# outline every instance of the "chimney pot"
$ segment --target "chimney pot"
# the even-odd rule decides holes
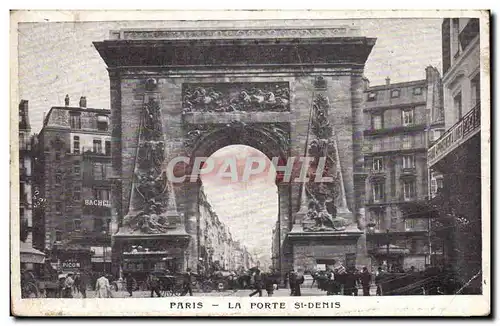
[[[388,77],[385,79],[387,87],[389,84],[390,86],[390,77]]]
[[[82,96],[80,99],[79,104],[80,108],[86,108],[87,104],[86,99],[86,97]]]

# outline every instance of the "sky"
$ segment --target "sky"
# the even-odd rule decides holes
[[[41,128],[44,114],[53,106],[64,105],[64,96],[69,93],[73,106],[77,104],[80,96],[87,96],[87,107],[100,108],[109,108],[109,80],[105,64],[91,42],[108,39],[110,30],[124,28],[163,28],[171,26],[192,26],[193,22],[137,21],[117,21],[111,22],[20,23],[18,27],[19,33],[18,45],[19,57],[19,94],[18,103],[22,99],[29,100],[30,120],[33,132],[38,132]],[[431,64],[441,70],[441,19],[359,19],[328,22],[334,25],[350,25],[359,28],[361,36],[376,37],[377,41],[365,65],[365,75],[370,81],[370,86],[384,84],[386,77],[390,77],[392,82],[401,82],[425,78],[425,68]],[[247,183],[211,184],[209,179],[204,182],[205,191],[209,200],[220,217],[229,227],[235,238],[240,239],[258,256],[266,257],[270,251],[271,233],[277,217],[277,187],[261,178]],[[227,147],[213,156],[219,156],[255,154],[253,149],[236,149]],[[252,26],[259,25],[253,22]]]

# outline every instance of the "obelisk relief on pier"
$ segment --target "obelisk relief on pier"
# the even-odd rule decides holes
[[[175,229],[181,224],[181,219],[176,206],[175,192],[171,183],[167,178],[167,174],[164,169],[165,153],[165,141],[162,126],[160,106],[158,100],[152,95],[146,95],[140,124],[138,144],[135,163],[134,176],[131,192],[129,211],[124,218],[122,229],[120,233],[141,234],[166,234],[168,230]]]
[[[349,229],[357,230],[354,221],[354,216],[347,206],[346,195],[339,154],[336,134],[330,122],[330,116],[332,109],[326,91],[326,82],[322,77],[318,77],[315,82],[312,107],[309,122],[309,131],[306,139],[305,156],[313,159],[310,165],[309,172],[301,188],[300,208],[296,215],[295,221],[300,223],[304,232],[331,231],[345,231]],[[317,175],[318,171],[323,175]]]

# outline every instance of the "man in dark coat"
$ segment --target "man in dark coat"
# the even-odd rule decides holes
[[[125,278],[126,288],[128,293],[131,298],[133,296],[133,292],[135,280],[130,273],[128,273]]]
[[[258,268],[255,272],[254,277],[254,283],[255,291],[253,292],[249,295],[251,297],[256,294],[259,294],[259,297],[262,297],[262,289],[263,283],[261,271]]]
[[[158,277],[155,274],[151,273],[149,277],[149,285],[151,292],[151,297],[154,297],[154,294],[155,292],[158,297],[161,297],[160,288],[160,281]]]
[[[288,277],[290,288],[290,296],[295,296],[296,281],[297,275],[293,269],[289,272]]]
[[[360,279],[363,290],[363,296],[370,296],[370,288],[372,276],[367,267],[365,265],[361,274]]]
[[[183,287],[183,291],[182,295],[185,296],[188,292],[191,297],[192,295],[192,288],[193,276],[192,272],[190,268],[187,268],[185,275],[184,273]]]
[[[301,296],[301,290],[300,285],[304,283],[304,276],[300,271],[293,274],[295,274],[295,277],[293,289],[293,296]]]
[[[355,274],[354,270],[350,267],[345,277],[344,290],[344,295],[353,296],[351,295],[356,295],[357,289],[356,285],[357,281],[357,277]]]

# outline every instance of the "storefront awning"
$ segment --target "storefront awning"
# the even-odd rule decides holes
[[[42,252],[31,247],[31,245],[27,243],[21,242],[20,249],[20,262],[22,263],[26,263],[43,264],[45,261],[45,254]]]

